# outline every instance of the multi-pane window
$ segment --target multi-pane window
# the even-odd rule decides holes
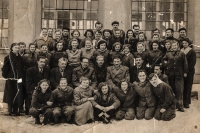
[[[47,28],[60,29],[68,27],[69,28],[72,30],[74,29],[78,29],[80,32],[82,37],[83,37],[84,31],[87,29],[93,29],[95,28],[95,24],[97,20],[98,4],[98,0],[42,0],[42,28]]]
[[[177,32],[180,27],[184,27],[187,28],[187,0],[132,0],[132,18],[131,23],[132,21],[132,27],[134,24],[138,24],[140,27],[140,29],[146,32],[146,34],[150,36],[151,32],[151,30],[157,28],[161,30],[161,35],[164,36],[165,36],[165,32],[164,32],[166,28],[173,28]]]
[[[0,49],[5,48],[9,47],[8,46],[8,19],[9,21],[8,16],[8,10],[9,0],[0,0]]]

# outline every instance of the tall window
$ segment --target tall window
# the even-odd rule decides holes
[[[172,28],[176,31],[175,32],[181,27],[183,27],[187,28],[187,0],[132,0],[132,27],[134,24],[138,24],[139,25],[141,30],[145,31],[148,36],[152,35],[151,34],[151,30],[157,28],[161,30],[161,35],[164,36],[165,36],[165,32],[164,32],[166,28]]]
[[[0,49],[5,48],[7,48],[8,44],[8,10],[9,0],[0,0]]]
[[[83,35],[85,30],[88,29],[94,29],[95,24],[97,20],[98,4],[98,0],[43,0],[42,7],[42,28],[46,28],[61,29],[67,27],[71,29],[71,30],[76,29],[78,29],[80,32],[82,37]]]

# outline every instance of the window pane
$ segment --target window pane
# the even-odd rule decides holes
[[[184,21],[184,13],[174,13],[174,20],[175,22],[179,22]]]
[[[44,17],[42,18],[47,19],[54,19],[54,12],[44,12]]]
[[[156,3],[154,2],[146,2],[145,7],[147,8],[144,10],[149,11],[156,11]]]
[[[76,12],[77,16],[77,19],[83,19],[83,11],[78,11]]]
[[[97,12],[90,12],[88,13],[87,14],[87,19],[97,19]]]
[[[9,0],[3,0],[3,8],[8,8],[9,4]]]
[[[135,20],[142,20],[142,13],[137,13],[133,12],[132,14],[132,18],[133,22]]]
[[[57,1],[53,0],[43,0],[44,4],[43,2],[44,8],[55,8],[56,3],[55,2]]]
[[[84,7],[83,1],[77,1],[77,9],[84,9],[84,8],[83,5]]]
[[[69,0],[64,0],[64,9],[69,9]]]
[[[174,12],[184,12],[184,3],[173,3],[174,7]]]
[[[91,10],[98,10],[98,1],[91,1]]]
[[[3,9],[3,18],[8,19],[8,10],[7,9]]]
[[[2,29],[2,37],[8,37],[8,29]]]
[[[162,2],[160,2],[160,11],[169,12],[170,10],[170,3]]]
[[[2,46],[0,47],[6,48],[4,47],[8,48],[8,37],[2,37]]]
[[[160,21],[169,21],[170,19],[170,13],[160,13]]]
[[[64,20],[60,19],[58,19],[57,22],[57,28],[69,27],[70,26],[69,23],[70,22],[69,19]]]
[[[8,19],[3,19],[3,28],[8,28]],[[0,21],[1,21],[1,20],[0,19]],[[0,25],[1,25],[1,24],[0,23]]]
[[[70,17],[69,11],[59,11],[57,12],[58,16],[58,19],[69,19]]]
[[[48,20],[43,19],[42,22],[42,28],[48,28]]]
[[[155,22],[156,18],[156,13],[146,13],[146,20],[149,21],[153,21],[154,20]]]
[[[77,2],[75,1],[70,1],[70,9],[76,9],[77,7]]]
[[[144,30],[151,30],[156,28],[156,23],[154,22],[146,22],[146,29]]]

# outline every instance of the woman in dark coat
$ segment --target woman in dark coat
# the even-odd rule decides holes
[[[190,46],[190,42],[192,42],[187,38],[183,39],[182,42],[183,48],[180,50],[185,53],[188,65],[188,70],[187,77],[184,78],[184,84],[183,99],[183,103],[185,108],[189,108],[189,104],[191,104],[191,95],[192,87],[194,76],[195,70],[196,58],[196,54],[194,50],[190,47],[188,46]]]
[[[98,119],[96,120],[101,120],[105,123],[109,123],[109,120],[114,117],[115,110],[120,106],[120,102],[114,93],[111,92],[109,87],[108,86],[106,82],[103,82],[99,84],[98,88],[98,92],[95,93],[94,97],[94,101],[92,103],[95,108],[94,109],[94,117]]]
[[[137,120],[138,118],[139,120],[145,118],[143,119],[149,120],[153,118],[155,111],[156,103],[156,99],[154,95],[152,88],[151,90],[151,85],[149,81],[147,81],[147,75],[145,71],[146,70],[139,70],[138,75],[139,82],[134,82],[133,84],[133,88],[134,86],[135,90],[139,96],[139,104],[137,108],[136,116]]]
[[[118,120],[126,119],[127,120],[133,120],[135,117],[135,106],[136,92],[134,88],[128,84],[128,83],[125,79],[121,81],[118,88],[114,88],[113,90],[120,102],[121,103],[120,106],[115,115],[115,118]]]
[[[51,103],[49,100],[52,92],[50,88],[50,81],[45,79],[41,80],[38,84],[38,85],[34,91],[32,97],[32,99],[30,111],[30,115],[32,115],[35,119],[35,124],[41,124],[40,121],[39,115],[41,114],[45,115],[44,116],[43,124],[46,125],[51,117],[52,117],[52,110],[50,106],[52,105],[52,101]]]
[[[133,52],[137,52],[137,45],[138,39],[135,38],[135,35],[132,29],[129,29],[126,33],[125,44],[130,44],[131,46],[131,51]]]
[[[19,54],[19,46],[17,43],[13,43],[10,48],[11,52],[4,58],[4,64],[2,68],[2,76],[7,79],[5,84],[5,88],[4,92],[3,101],[4,102],[8,104],[8,109],[9,115],[19,115],[19,107],[21,103],[20,99],[21,91],[21,83],[20,81],[22,77],[23,69],[22,58]]]

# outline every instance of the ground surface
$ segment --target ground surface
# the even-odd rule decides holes
[[[0,96],[0,133],[200,133],[200,100],[192,100],[192,104],[191,104],[189,109],[186,109],[184,113],[180,112],[175,113],[177,114],[176,118],[171,121],[167,122],[163,121],[158,121],[154,119],[148,121],[146,120],[135,120],[127,121],[129,120],[116,121],[112,121],[112,124],[105,125],[105,124],[100,123],[96,122],[92,124],[87,124],[82,126],[78,126],[73,124],[59,124],[51,126],[52,125],[41,126],[43,125],[36,125],[34,124],[34,120],[32,117],[24,116],[7,116],[5,115],[6,111],[6,104],[1,103],[3,94],[1,91]],[[195,90],[199,92],[200,84],[197,84],[193,85],[193,90]]]

